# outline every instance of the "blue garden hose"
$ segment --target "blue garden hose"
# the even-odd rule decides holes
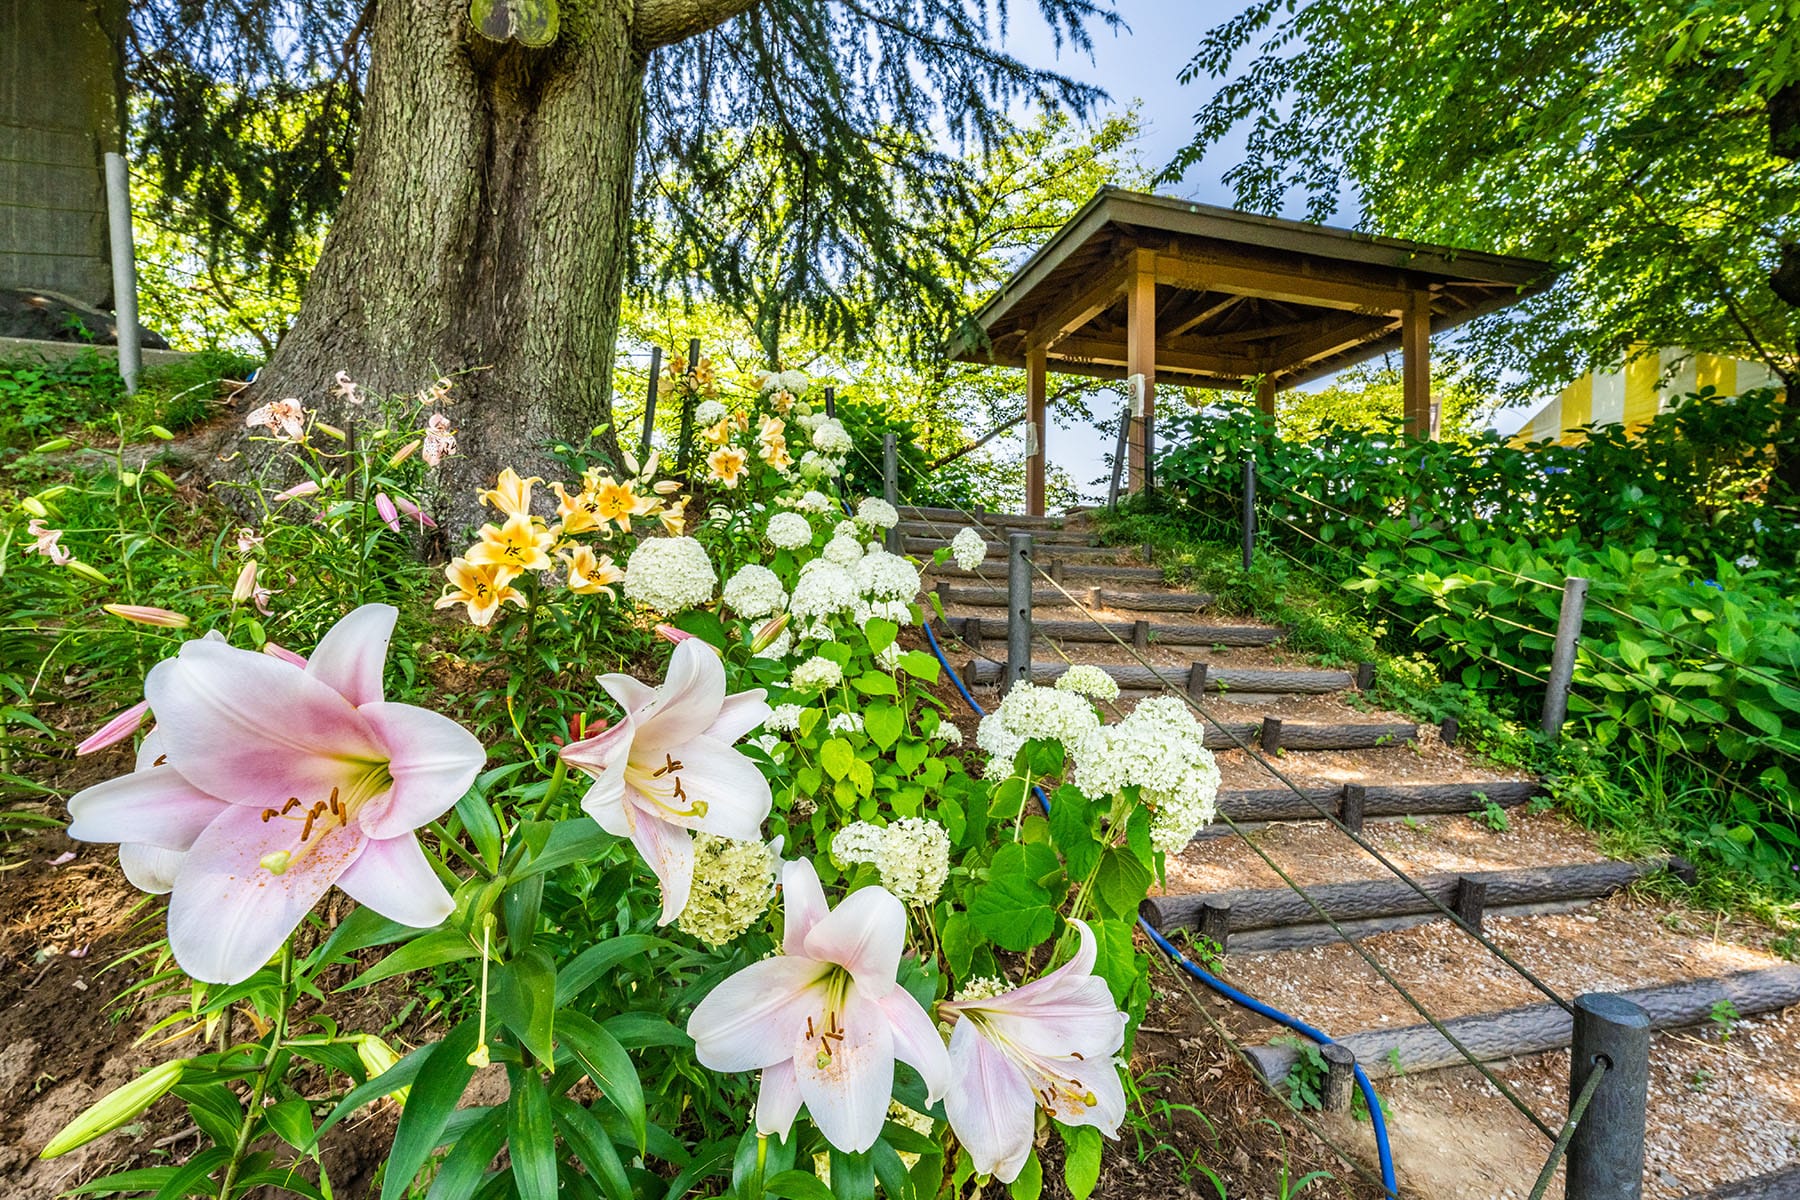
[[[1321,1044],[1332,1044],[1333,1040],[1321,1031],[1230,986],[1191,960],[1140,915],[1138,923],[1155,944],[1191,976],[1226,999]],[[1382,1182],[1389,1196],[1398,1198],[1397,1184],[1385,1121],[1379,1100],[1363,1068],[1358,1064],[1353,1067],[1355,1081],[1365,1100],[1377,1149]],[[971,694],[961,677],[947,659],[927,620],[924,631],[934,654],[964,700],[976,715],[985,716],[986,712]],[[1040,786],[1033,790],[1047,814],[1051,804]]]

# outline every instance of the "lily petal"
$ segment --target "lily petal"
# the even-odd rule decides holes
[[[763,1069],[755,1111],[755,1119],[758,1135],[764,1137],[775,1135],[786,1141],[802,1102],[800,1092],[792,1061],[784,1060]]]
[[[625,771],[636,728],[631,709],[627,709],[622,720],[594,736],[565,746],[559,754],[562,759],[595,779],[581,802],[582,809],[605,830],[617,836],[631,836],[632,820],[625,810]]]
[[[769,814],[773,798],[767,778],[746,755],[724,743],[701,735],[679,747],[677,756],[684,765],[681,776],[687,798],[705,804],[704,816],[685,816],[669,818],[683,826],[741,840],[760,840],[762,824]]]
[[[685,744],[706,731],[720,715],[725,693],[724,667],[716,651],[697,638],[676,645],[663,685],[658,691],[658,701],[648,713],[639,712],[637,742],[642,757],[653,758],[661,751]]]
[[[213,820],[231,805],[197,789],[171,766],[165,765],[132,772],[86,788],[71,798],[69,836],[80,841],[128,843],[185,852]]]
[[[360,826],[373,839],[395,838],[441,816],[464,795],[485,761],[486,753],[479,740],[452,719],[421,707],[397,702],[376,702],[363,705],[359,710],[384,748],[393,785],[385,798],[377,798],[364,805],[358,815]]]
[[[667,925],[674,921],[685,907],[691,892],[695,858],[691,834],[686,830],[640,809],[634,812],[630,839],[661,884],[662,911],[657,924]]]
[[[180,868],[186,857],[185,852],[135,843],[120,844],[119,855],[121,868],[133,886],[146,893],[160,895],[171,891]]]
[[[341,619],[322,637],[306,664],[306,673],[334,688],[352,704],[358,706],[382,701],[384,697],[382,677],[389,645],[398,614],[396,607],[385,604],[364,604]]]
[[[880,1136],[892,1094],[894,1069],[893,1031],[880,1007],[858,987],[851,988],[841,1014],[841,1039],[834,1042],[828,1055],[821,1055],[818,1040],[805,1037],[804,1030],[796,1030],[796,1042],[791,1049],[800,1092],[814,1123],[832,1146],[854,1153],[866,1152]]]
[[[185,642],[178,655],[155,665],[145,681],[146,696],[158,718],[168,761],[201,791],[251,808],[281,807],[289,797],[322,801],[334,786],[345,785],[385,755],[368,721],[331,686],[275,658],[205,640]]]
[[[291,850],[295,839],[293,823],[281,819],[264,822],[256,809],[232,804],[195,841],[176,878],[168,913],[169,941],[176,960],[189,975],[206,982],[230,984],[243,981],[268,961],[310,909],[364,849],[367,839],[352,827],[333,826],[277,878],[258,862],[273,851]]]
[[[148,701],[141,701],[116,714],[76,746],[75,752],[77,756],[87,755],[115,744],[134,735],[148,713]]]
[[[873,1002],[892,992],[905,937],[906,915],[901,902],[883,888],[871,885],[854,892],[814,925],[804,938],[804,953],[811,959],[838,964],[850,972],[859,991]]]
[[[455,908],[451,896],[432,869],[416,836],[409,832],[396,837],[370,840],[361,855],[338,877],[337,886],[354,899],[383,916],[415,928],[431,928],[441,923]]]
[[[629,675],[613,673],[600,676],[598,681],[603,689],[628,713],[644,708],[657,700],[657,690]]]
[[[1068,1094],[1059,1094],[1051,1112],[1057,1121],[1070,1125],[1093,1125],[1109,1138],[1115,1137],[1126,1112],[1126,1102],[1116,1060],[1108,1056],[1081,1060],[1062,1060],[1057,1064],[1069,1081],[1096,1101],[1091,1106]]]
[[[783,951],[788,956],[804,956],[806,952],[805,940],[808,934],[830,911],[814,866],[809,859],[801,858],[783,864],[781,872],[784,920]]]
[[[759,688],[730,695],[725,698],[717,717],[705,731],[705,736],[729,745],[763,724],[773,710],[765,701],[766,691]]]
[[[819,1014],[824,998],[821,983],[829,968],[802,958],[780,956],[755,962],[724,980],[697,1005],[686,1026],[695,1041],[695,1054],[702,1065],[719,1072],[736,1072],[768,1067],[793,1059],[796,1050],[784,1035],[790,1030],[802,1030],[807,1019]]]
[[[943,1040],[934,1022],[915,998],[902,987],[896,987],[877,1002],[893,1029],[895,1057],[917,1069],[926,1086],[929,1101],[936,1102],[944,1097],[950,1078],[950,1064]]]
[[[961,1020],[952,1032],[949,1050],[952,1078],[945,1100],[946,1115],[958,1140],[968,1149],[977,1171],[1008,1183],[1016,1178],[1030,1154],[1034,1130],[1037,1099],[1022,1071],[986,1041],[970,1021]]]

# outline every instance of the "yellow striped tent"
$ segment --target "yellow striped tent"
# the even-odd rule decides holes
[[[1572,445],[1584,440],[1578,429],[1587,424],[1625,424],[1628,428],[1642,425],[1667,407],[1677,397],[1709,387],[1725,395],[1780,383],[1764,364],[1722,356],[1669,348],[1637,355],[1617,371],[1591,373],[1573,382],[1531,416],[1511,440],[1517,445],[1549,440]]]

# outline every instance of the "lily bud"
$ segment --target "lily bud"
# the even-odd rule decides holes
[[[315,428],[338,441],[342,442],[347,441],[347,435],[342,429],[323,422],[315,421]]]
[[[233,604],[241,604],[253,598],[256,589],[257,563],[253,558],[245,562],[237,575],[232,596]]]
[[[435,528],[438,524],[417,505],[404,497],[397,497],[393,500],[400,512],[417,520],[422,528]]]
[[[317,494],[320,490],[320,485],[315,481],[307,480],[275,494],[271,499],[276,502],[280,502],[307,497]]]
[[[389,468],[397,467],[404,462],[420,449],[422,445],[422,439],[414,439],[406,444],[390,458],[387,463]]]
[[[40,1158],[48,1160],[61,1156],[127,1123],[141,1114],[179,1082],[188,1060],[179,1059],[160,1064],[111,1092],[78,1116],[60,1131],[41,1152]]]
[[[370,1034],[362,1034],[356,1040],[356,1052],[370,1079],[375,1079],[390,1069],[400,1061],[399,1055],[380,1037]],[[410,1094],[410,1085],[396,1089],[387,1096],[397,1104],[403,1106]]]
[[[186,628],[190,623],[190,617],[160,607],[108,603],[102,606],[104,610],[122,619],[146,625],[170,628]]]
[[[627,473],[633,476],[638,476],[640,472],[640,465],[638,459],[628,450],[623,450],[622,455],[623,464]]]
[[[72,445],[72,439],[65,437],[58,437],[34,446],[31,453],[38,454],[46,454],[65,449]]]
[[[28,496],[21,499],[20,505],[27,513],[40,518],[47,518],[49,514],[48,508],[37,498],[33,496]]]
[[[782,613],[767,622],[757,630],[751,644],[752,654],[758,654],[777,641],[790,622],[790,614]]]
[[[667,623],[660,623],[655,626],[655,632],[665,640],[675,644],[679,644],[696,636]]]
[[[117,713],[98,729],[77,745],[75,752],[77,756],[87,755],[109,747],[132,736],[141,726],[148,711],[148,701],[141,701]]]
[[[393,532],[400,532],[399,514],[393,500],[384,492],[378,492],[375,497],[375,504],[378,514]]]
[[[661,495],[669,495],[679,491],[682,485],[679,481],[666,479],[657,482],[653,487],[653,491]]]
[[[93,582],[110,586],[111,580],[97,569],[77,559],[72,559],[64,564],[67,569]]]

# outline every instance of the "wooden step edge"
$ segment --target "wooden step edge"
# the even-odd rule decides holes
[[[1122,592],[1088,584],[1071,584],[1060,590],[1053,585],[1041,584],[1033,588],[1033,606],[1053,607],[1079,605],[1093,610],[1138,611],[1174,613],[1200,612],[1214,605],[1217,597],[1206,593],[1169,592],[1163,593]],[[936,589],[943,604],[950,606],[1007,608],[1009,603],[1006,587],[959,585],[951,578],[939,574],[934,576]]]
[[[1327,924],[1320,922],[1249,931],[1229,937],[1229,951],[1234,956],[1269,954],[1333,944],[1342,940],[1340,933]],[[1339,927],[1351,937],[1359,940],[1380,934],[1401,931],[1444,920],[1442,914],[1434,912],[1398,916],[1339,921]],[[1557,915],[1575,912],[1593,905],[1601,897],[1588,897],[1568,900],[1488,908],[1484,912],[1485,918]]]
[[[1706,1023],[1720,1003],[1728,1002],[1744,1018],[1800,1004],[1800,965],[1784,964],[1706,978],[1629,990],[1617,994],[1647,1010],[1652,1030],[1661,1031]],[[1479,1060],[1489,1062],[1565,1049],[1571,1044],[1573,1018],[1560,1005],[1545,1003],[1444,1020],[1445,1028]],[[1337,1037],[1335,1042],[1348,1048],[1371,1077],[1393,1076],[1396,1064],[1402,1073],[1411,1074],[1465,1065],[1465,1057],[1429,1024],[1370,1030]],[[1246,1048],[1254,1066],[1272,1083],[1282,1083],[1299,1055],[1289,1046],[1272,1045]]]
[[[1132,558],[1141,554],[1141,548],[1132,546],[1106,546],[1076,543],[1041,543],[1034,547],[1033,556],[1041,562],[1047,559],[1062,559],[1069,562],[1100,560],[1109,561]],[[902,537],[902,554],[929,556],[939,549],[950,547],[951,540],[941,537],[908,535]],[[985,543],[987,560],[999,562],[1003,570],[1010,549],[1006,544],[989,541]]]
[[[984,524],[971,525],[966,522],[902,520],[896,528],[903,537],[930,539],[947,542],[963,530],[972,528],[983,534],[983,540],[990,544],[1005,543],[1010,532],[1030,533],[1038,546],[1080,545],[1085,546],[1098,545],[1097,535],[1091,531]]]
[[[1144,647],[1153,644],[1189,646],[1264,647],[1279,641],[1286,632],[1279,628],[1257,625],[1209,625],[1090,618],[1073,620],[1051,619],[1032,621],[1034,636],[1056,642],[1113,644],[1120,641]],[[1003,616],[950,616],[946,618],[950,630],[976,650],[984,639],[1005,640],[1010,622]],[[940,593],[941,602],[954,604]]]
[[[1220,790],[1218,809],[1238,823],[1319,820],[1320,807],[1354,827],[1353,818],[1379,818],[1468,813],[1490,802],[1505,809],[1523,805],[1543,790],[1542,782],[1534,780],[1515,781],[1481,781],[1422,784],[1382,783],[1302,786],[1300,796],[1288,787]]]
[[[927,519],[940,522],[949,521],[965,522],[972,518],[981,523],[1000,526],[1013,525],[1020,527],[1060,528],[1067,519],[1061,516],[1033,516],[984,510],[964,510],[932,506],[901,505],[897,508],[903,519]]]
[[[1800,1195],[1800,1165],[1795,1165],[1771,1173],[1722,1185],[1702,1193],[1692,1193],[1684,1200],[1793,1200]]]
[[[1323,932],[1307,945],[1337,938],[1318,914],[1320,908],[1338,922],[1361,922],[1420,916],[1439,919],[1443,912],[1401,878],[1385,877],[1306,885],[1306,897],[1287,886],[1154,896],[1143,901],[1142,914],[1161,930],[1197,928],[1203,914],[1224,912],[1233,947],[1239,933],[1310,927]],[[1616,892],[1667,869],[1681,870],[1686,864],[1663,855],[1635,861],[1605,860],[1550,866],[1475,872],[1437,872],[1413,877],[1429,896],[1479,927],[1484,913],[1504,908],[1596,899]]]
[[[1356,680],[1353,672],[1343,670],[1323,669],[1273,669],[1230,667],[1209,667],[1201,680],[1204,692],[1237,690],[1271,694],[1327,694],[1352,689]],[[1173,688],[1193,686],[1195,668],[1206,664],[1192,663],[1184,666],[1158,667],[1129,664],[1097,664],[1122,687],[1147,688]],[[963,680],[973,686],[991,686],[998,683],[1004,664],[998,660],[982,657],[967,661],[962,668]],[[1030,680],[1035,683],[1051,683],[1067,670],[1068,664],[1059,660],[1035,660],[1030,667]]]
[[[1054,558],[1041,566],[1055,578],[1060,561],[1062,578],[1065,583],[1095,581],[1101,583],[1133,582],[1157,585],[1164,583],[1164,573],[1159,567],[1139,565],[1066,561]],[[922,573],[935,578],[947,576],[960,582],[977,581],[987,585],[1004,587],[1007,582],[1008,565],[1003,558],[997,561],[991,556],[973,571],[965,573],[951,559],[939,564],[926,559],[922,564]]]

